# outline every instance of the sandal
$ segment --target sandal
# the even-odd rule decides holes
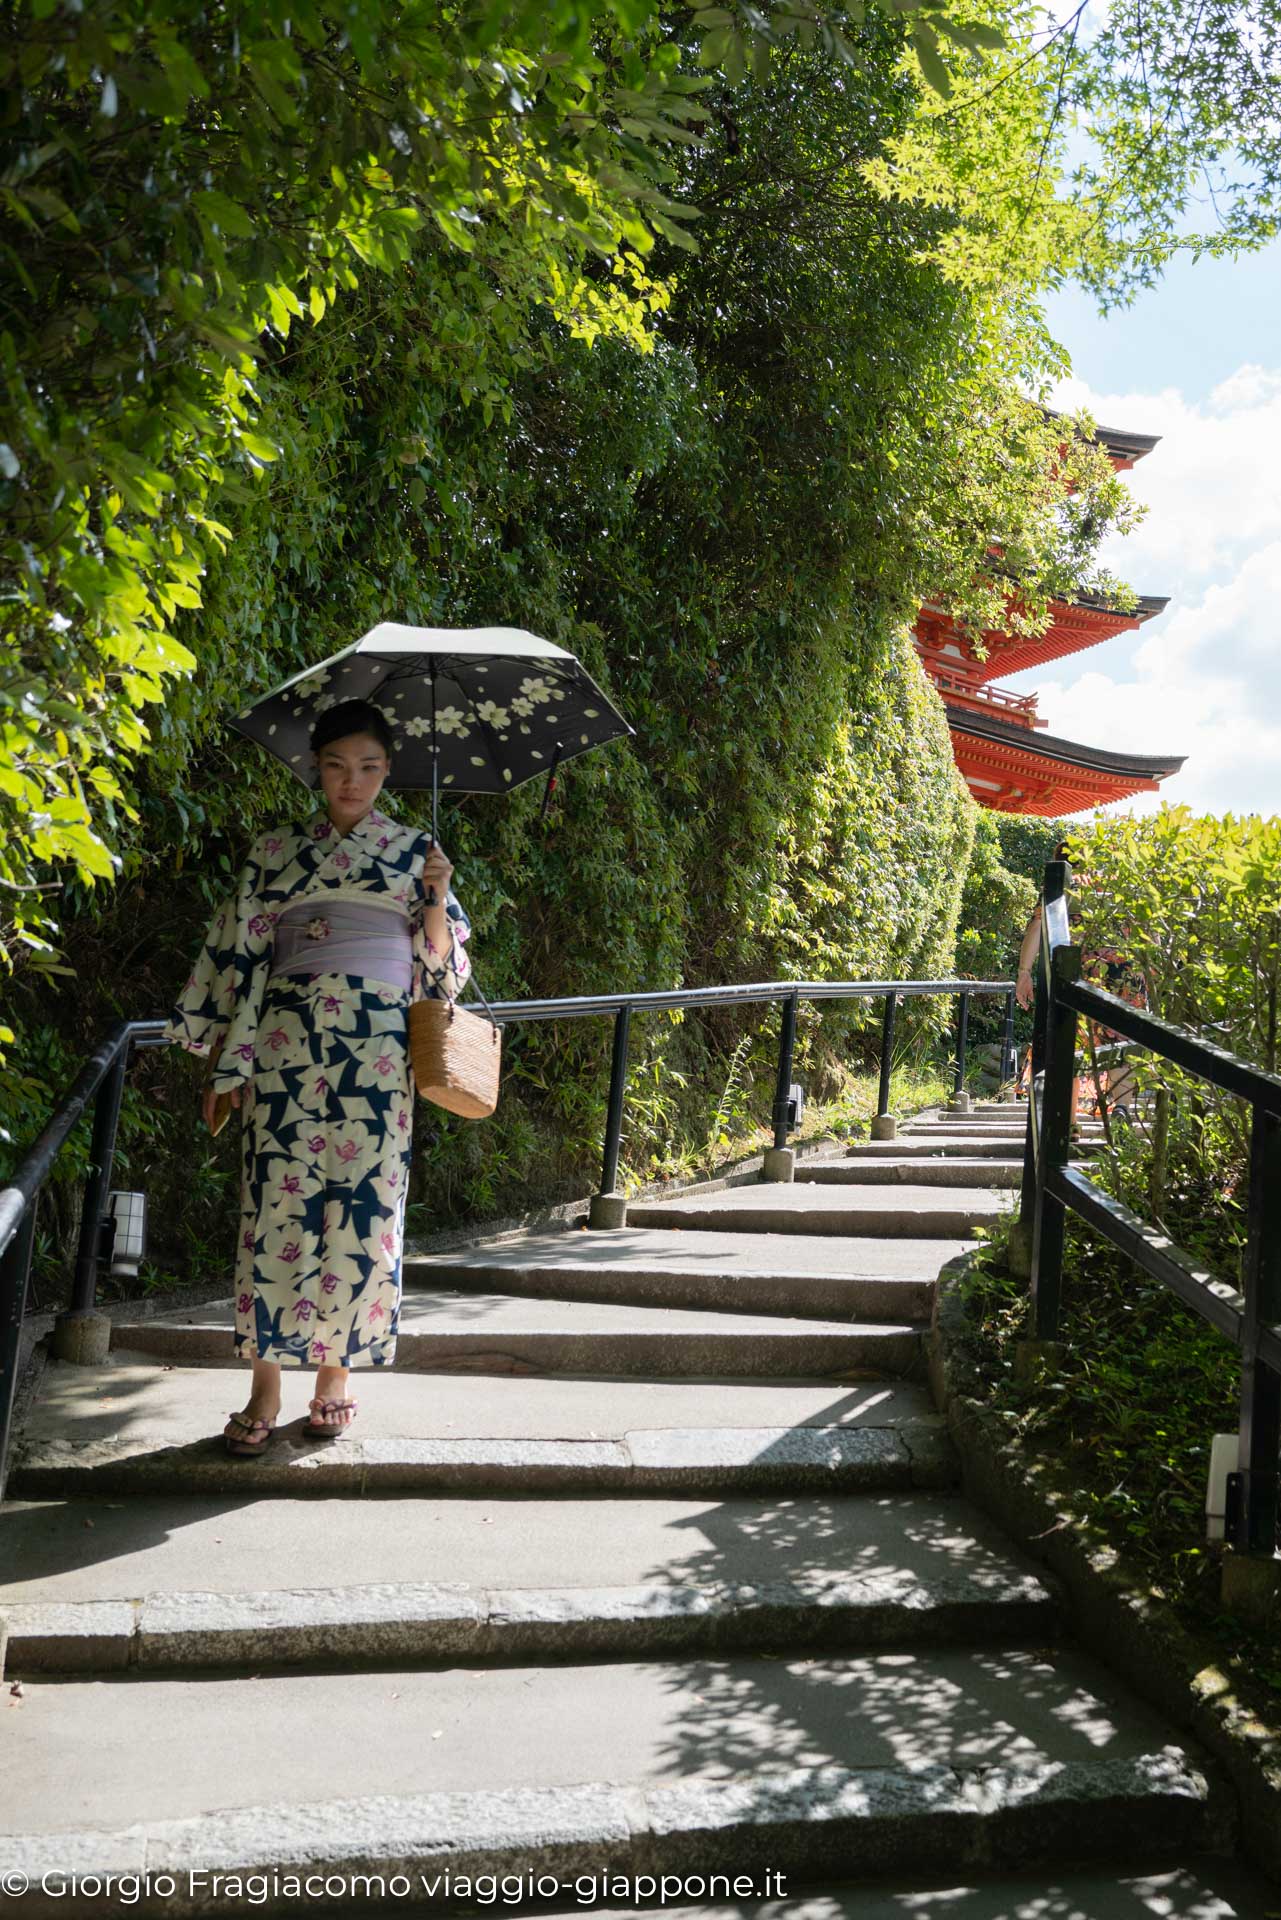
[[[313,1437],[333,1437],[347,1429],[350,1425],[359,1404],[355,1399],[348,1400],[316,1398],[309,1401],[310,1419],[303,1424],[302,1432]],[[347,1414],[348,1418],[340,1420],[338,1424],[321,1424],[327,1416]]]
[[[265,1451],[277,1420],[251,1419],[241,1412],[235,1411],[229,1415],[230,1420],[241,1430],[235,1435],[223,1434],[227,1453],[246,1457],[258,1456]],[[252,1437],[260,1428],[262,1432],[256,1440]]]

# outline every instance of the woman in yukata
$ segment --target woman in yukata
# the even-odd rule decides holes
[[[346,1396],[349,1369],[393,1365],[399,1321],[403,1228],[410,1159],[413,1093],[408,1064],[408,1008],[412,997],[455,997],[471,971],[463,946],[471,925],[448,885],[453,867],[429,833],[399,824],[374,805],[390,769],[391,727],[381,708],[348,700],[320,714],[310,738],[326,805],[305,822],[262,833],[251,849],[236,892],[212,921],[201,954],[166,1028],[166,1038],[210,1060],[203,1114],[212,1128],[220,1094],[242,1112],[241,1220],[235,1272],[234,1353],[254,1367],[249,1400],[224,1429],[227,1451],[252,1456],[266,1448],[281,1408],[281,1368],[316,1367],[316,1394],[302,1432],[322,1437],[348,1427],[359,1404]]]

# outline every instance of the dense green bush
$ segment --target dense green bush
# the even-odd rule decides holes
[[[1072,858],[1079,875],[1076,937],[1087,952],[1123,956],[1145,984],[1150,1010],[1270,1072],[1276,1071],[1281,1030],[1281,818],[1195,816],[1185,807],[1166,807],[1145,819],[1100,819],[1071,837]],[[1251,1117],[1248,1105],[1153,1056],[1138,1052],[1133,1060],[1140,1087],[1148,1096],[1137,1142],[1117,1143],[1117,1174],[1144,1209],[1194,1232],[1209,1257],[1227,1256],[1241,1241]]]

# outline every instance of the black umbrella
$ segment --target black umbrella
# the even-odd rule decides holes
[[[558,764],[633,730],[601,692],[573,654],[522,630],[502,627],[461,630],[417,628],[384,621],[344,651],[306,669],[238,715],[230,724],[277,756],[311,789],[320,784],[308,743],[313,724],[325,709],[349,698],[369,701],[384,713],[392,729],[391,771],[386,784],[396,790],[432,790],[432,837],[436,840],[439,789],[463,793],[503,793],[542,773],[548,775],[547,801]]]

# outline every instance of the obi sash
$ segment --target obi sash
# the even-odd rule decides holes
[[[375,980],[408,992],[412,983],[412,939],[408,918],[397,910],[351,899],[316,896],[294,903],[281,912],[275,926],[271,975],[314,976],[323,973],[349,974]]]

